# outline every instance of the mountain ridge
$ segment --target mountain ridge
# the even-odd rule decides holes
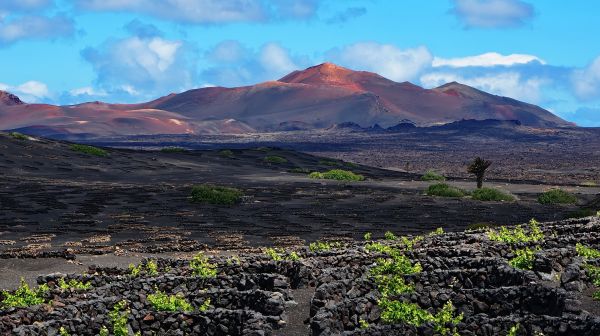
[[[409,82],[395,82],[375,73],[366,71],[356,71],[330,63],[324,63],[301,70],[297,70],[277,80],[239,87],[213,87],[194,89],[177,94],[170,94],[148,102],[133,104],[114,104],[102,102],[90,102],[66,106],[24,103],[16,96],[9,93],[0,92],[0,129],[23,129],[42,126],[46,129],[57,129],[61,132],[93,134],[100,136],[148,134],[203,134],[267,132],[294,129],[322,129],[349,122],[367,128],[376,124],[386,128],[408,120],[419,126],[444,124],[465,119],[482,120],[492,119],[503,120],[517,120],[526,126],[541,127],[568,127],[572,124],[537,106],[506,97],[497,96],[456,82],[448,83],[434,89],[426,89]]]

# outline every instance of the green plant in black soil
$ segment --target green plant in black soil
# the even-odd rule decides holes
[[[212,278],[216,277],[217,273],[217,265],[210,263],[208,257],[205,257],[203,253],[199,252],[201,253],[196,254],[190,262],[190,267],[192,271],[193,275],[203,278]]]
[[[521,225],[518,225],[511,229],[504,226],[501,226],[499,230],[491,229],[488,230],[488,239],[493,241],[497,241],[509,244],[515,244],[525,242],[535,242],[540,241],[544,239],[544,232],[540,229],[539,224],[535,219],[531,219],[529,223],[529,233],[525,231]]]
[[[219,151],[219,155],[223,157],[229,158],[233,158],[234,156],[234,155],[233,151],[229,150],[230,149],[227,149]]]
[[[311,172],[310,170],[306,168],[296,167],[289,170],[292,174],[293,173],[307,174]]]
[[[13,138],[19,140],[29,140],[29,137],[21,133],[15,132],[10,132],[9,135]]]
[[[285,250],[276,248],[266,248],[265,253],[274,261],[280,261],[284,260],[297,261],[301,259],[299,255],[294,251],[287,253]]]
[[[64,278],[60,278],[58,281],[58,285],[60,289],[67,290],[71,289],[80,290],[87,290],[91,288],[92,287],[91,282],[87,282],[79,281],[75,279],[72,279],[67,282]]]
[[[71,150],[82,153],[95,156],[101,157],[105,157],[109,155],[109,153],[105,150],[97,147],[86,145],[77,144],[73,144],[70,146]]]
[[[541,204],[573,204],[577,203],[577,197],[574,195],[561,189],[551,189],[541,194],[538,198],[538,202]]]
[[[329,251],[335,248],[339,248],[342,247],[342,243],[338,242],[333,242],[317,241],[309,244],[309,250],[312,252],[318,252]]]
[[[445,177],[439,174],[432,170],[430,170],[425,173],[425,174],[421,176],[421,180],[426,181],[445,181],[446,179]]]
[[[45,293],[49,291],[48,285],[44,284],[35,289],[30,288],[30,286],[21,277],[21,282],[19,288],[12,293],[8,291],[3,291],[2,295],[4,298],[0,303],[1,306],[6,307],[26,307],[41,304],[45,302]]]
[[[188,312],[193,311],[193,307],[185,298],[182,293],[178,293],[174,295],[168,295],[160,290],[156,289],[156,292],[147,296],[148,302],[158,311],[164,311],[175,312],[179,311]]]
[[[180,147],[165,147],[160,149],[160,151],[164,153],[183,153],[188,152],[188,150],[184,148]]]
[[[426,194],[430,196],[453,197],[463,197],[466,195],[465,191],[455,187],[450,186],[444,183],[440,183],[436,184],[430,185],[426,191]]]
[[[477,188],[482,188],[484,178],[486,170],[491,166],[492,162],[490,161],[485,160],[479,157],[476,157],[473,162],[468,166],[467,171],[468,172],[476,176],[477,186]]]
[[[539,248],[529,249],[531,248],[525,248],[514,251],[515,257],[509,260],[509,264],[513,267],[519,269],[526,270],[530,270],[533,268],[535,257],[535,253],[539,251]]]
[[[435,314],[433,314],[421,308],[418,304],[382,298],[377,304],[382,308],[381,317],[382,321],[386,323],[404,323],[418,327],[426,323],[432,323],[435,333],[442,335],[458,335],[456,326],[463,320],[463,314],[455,315],[455,308],[450,300]],[[448,325],[453,325],[453,327],[448,327]]]
[[[473,191],[471,195],[474,200],[485,201],[507,201],[511,202],[515,200],[515,197],[509,194],[493,188],[480,188]]]
[[[280,164],[287,163],[288,161],[288,160],[280,156],[276,156],[272,155],[270,156],[266,156],[264,159],[265,162],[275,164]]]
[[[309,174],[309,177],[315,179],[327,179],[345,181],[362,181],[365,179],[363,175],[357,174],[350,171],[339,169],[333,169],[323,173],[319,172],[313,172]]]
[[[133,264],[129,264],[130,275],[134,277],[136,277],[142,274],[144,274],[148,276],[156,276],[159,274],[158,270],[158,266],[156,262],[152,260],[148,260],[144,263],[140,263],[140,264],[136,266]]]
[[[240,202],[243,195],[243,193],[238,189],[220,186],[216,186],[204,184],[205,185],[198,185],[193,187],[191,193],[191,201],[198,203],[206,203],[216,205],[232,205],[236,204]]]
[[[118,302],[108,314],[109,318],[111,322],[114,336],[129,336],[128,323],[129,317],[131,313],[128,302],[125,300],[123,300]],[[104,326],[103,329],[107,329]],[[101,331],[102,336],[103,331]]]

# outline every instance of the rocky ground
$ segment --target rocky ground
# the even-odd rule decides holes
[[[289,248],[273,251],[210,256],[205,262],[216,267],[214,276],[195,275],[189,258],[151,258],[141,262],[147,267],[135,276],[129,268],[91,266],[83,273],[64,274],[58,273],[37,277],[37,284],[50,286],[43,294],[44,303],[24,308],[3,308],[0,312],[0,333],[9,335],[57,335],[61,328],[69,335],[97,335],[104,325],[112,335],[114,320],[108,312],[124,299],[125,328],[132,334],[139,331],[144,335],[435,335],[509,335],[510,328],[517,329],[515,335],[596,335],[600,334],[600,303],[591,298],[596,290],[588,265],[599,265],[599,255],[591,256],[575,248],[577,243],[596,249],[600,247],[600,221],[596,216],[583,219],[543,223],[535,241],[511,243],[491,240],[489,232],[482,230],[452,233],[438,233],[401,238],[389,236],[384,240],[377,236],[363,242],[344,240],[318,246]],[[408,272],[396,267],[389,275],[399,275],[410,290],[386,291],[376,277],[382,264],[400,257],[413,269]],[[187,311],[163,312],[149,302],[149,295],[158,291],[171,295],[177,293],[193,306]],[[510,266],[516,249],[539,247],[528,271]],[[61,279],[90,282],[90,289],[62,289],[57,286]],[[445,323],[419,319],[423,314],[437,317],[445,305],[448,309]],[[417,309],[420,313],[409,312],[404,308],[389,309],[384,305],[386,300]],[[524,224],[524,234],[531,237],[535,232],[533,227]],[[148,263],[156,263],[156,273],[149,272]],[[391,313],[395,320],[388,321]]]

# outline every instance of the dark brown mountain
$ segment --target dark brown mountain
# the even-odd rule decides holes
[[[362,127],[370,127],[377,124],[383,127],[390,127],[402,122],[410,121],[421,126],[443,124],[463,119],[486,120],[517,120],[526,126],[543,127],[573,126],[545,109],[509,98],[492,95],[458,83],[450,83],[434,89],[425,89],[408,82],[398,83],[371,72],[354,71],[329,63],[325,63],[300,71],[296,71],[278,80],[250,86],[232,88],[216,87],[197,89],[169,95],[147,103],[137,104],[111,104],[96,102],[70,106],[57,106],[38,104],[23,104],[15,95],[0,94],[0,129],[37,129],[41,126],[53,132],[82,133],[101,136],[133,134],[232,133],[259,132],[263,131],[325,128],[338,124],[354,123]]]

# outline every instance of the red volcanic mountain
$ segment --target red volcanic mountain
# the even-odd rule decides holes
[[[142,134],[223,133],[241,133],[291,129],[308,129],[325,128],[335,124],[351,122],[366,127],[376,124],[387,127],[409,120],[418,125],[431,125],[451,122],[464,119],[477,119],[518,120],[525,125],[539,127],[573,126],[545,109],[509,98],[492,95],[458,83],[450,83],[434,89],[425,89],[407,82],[397,83],[371,72],[353,71],[327,62],[301,71],[296,71],[278,80],[250,86],[232,88],[216,87],[197,89],[177,94],[172,94],[147,103],[135,104],[109,104],[97,102],[68,106],[56,106],[40,104],[24,104],[18,97],[5,93],[0,93],[0,129],[23,129],[30,132],[52,134],[88,134],[100,136]]]

